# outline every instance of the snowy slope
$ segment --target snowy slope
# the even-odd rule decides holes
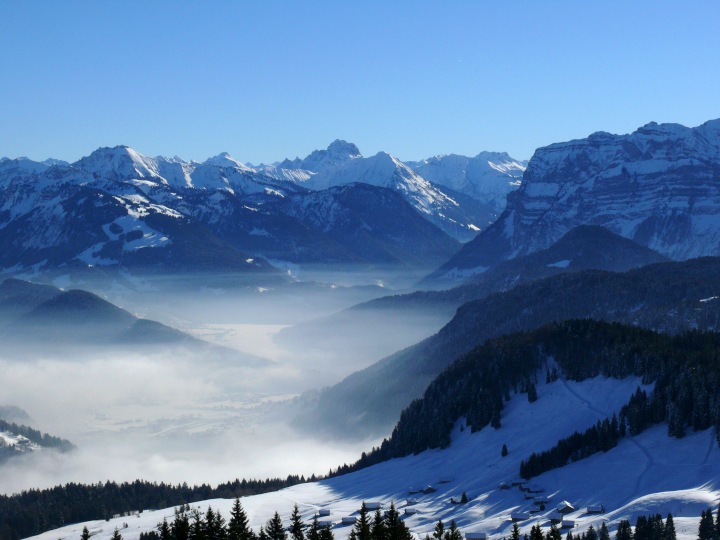
[[[126,146],[99,149],[71,165],[55,162],[51,166],[26,159],[4,160],[0,163],[0,270],[29,278],[39,273],[72,267],[74,272],[89,268],[140,268],[214,271],[268,274],[274,271],[264,259],[295,263],[399,264],[431,268],[449,257],[459,245],[427,221],[438,220],[434,200],[451,201],[390,156],[379,168],[384,175],[381,183],[365,177],[376,196],[349,200],[363,190],[353,189],[344,192],[344,204],[335,190],[309,191],[302,185],[305,179],[347,163],[364,162],[354,145],[337,141],[328,150],[315,152],[300,164],[314,170],[297,169],[286,174],[271,174],[271,168],[251,168],[224,152],[201,163],[174,158],[150,158]],[[312,221],[292,210],[296,204],[283,204],[290,197],[302,207],[320,198],[343,208],[365,204],[370,200],[388,200],[382,192],[383,181],[403,196],[379,207],[371,205],[361,211],[378,214],[329,239],[327,233],[334,228],[333,217],[317,214]],[[424,237],[431,239],[424,250],[408,251],[402,244],[409,232],[415,246]],[[401,216],[407,216],[400,228],[388,225]],[[424,212],[410,217],[406,211],[421,206]],[[401,171],[398,182],[392,183],[397,170]],[[354,239],[355,246],[347,246],[347,239]]]
[[[396,190],[424,217],[460,241],[467,241],[493,221],[504,207],[507,192],[516,187],[517,175],[523,165],[504,154],[481,154],[469,165],[456,165],[454,157],[434,158],[425,162],[406,164],[384,151],[370,157],[363,157],[356,145],[337,139],[325,150],[314,151],[304,159],[286,160],[281,163],[259,166],[257,170],[276,179],[296,182],[309,189],[320,190],[358,182]],[[417,168],[427,162],[426,170],[433,175],[432,179],[424,178]],[[465,182],[456,179],[460,175],[465,177]],[[490,163],[489,158],[495,159],[497,163]]]
[[[355,515],[362,501],[394,502],[401,512],[406,508],[409,488],[431,485],[438,491],[431,494],[415,494],[417,514],[406,517],[406,524],[421,537],[431,531],[438,519],[455,520],[464,532],[485,532],[493,539],[509,536],[512,525],[509,514],[533,510],[534,506],[517,487],[507,490],[500,489],[499,484],[517,478],[520,461],[535,450],[549,448],[560,438],[587,427],[618,410],[640,383],[638,379],[630,378],[620,381],[596,378],[579,383],[559,381],[538,386],[539,399],[533,405],[528,403],[525,395],[516,395],[505,406],[499,431],[488,427],[473,435],[458,422],[450,447],[390,461],[350,474],[320,482],[299,485],[273,493],[243,498],[242,502],[256,531],[277,510],[288,523],[293,504],[297,504],[306,522],[320,509],[329,509],[336,537],[345,539],[351,528],[340,523],[343,516]],[[577,509],[567,517],[577,522],[576,532],[607,520],[611,531],[620,519],[634,519],[638,515],[672,512],[679,539],[695,539],[700,511],[717,504],[720,497],[720,453],[712,430],[691,434],[680,440],[666,437],[666,426],[658,426],[636,437],[622,439],[616,448],[537,477],[530,483],[543,490],[539,495],[550,499],[547,508],[519,524],[525,533],[537,522],[546,528],[555,505],[566,499]],[[38,535],[37,540],[75,539],[86,524],[98,540],[109,539],[115,527],[129,525],[120,531],[126,540],[136,540],[140,532],[152,529],[166,517],[171,521],[174,511],[170,509],[146,511],[136,516],[76,524]],[[216,499],[192,505],[204,511],[209,504],[227,517],[233,501]],[[449,498],[459,498],[465,491],[471,500],[467,505],[452,505]],[[602,505],[605,513],[593,516],[585,512],[588,505]],[[504,458],[499,454],[503,444],[507,444],[510,454]]]
[[[650,123],[627,135],[613,135],[601,132],[584,139],[554,144],[537,150],[529,163],[520,189],[509,195],[507,208],[500,218],[440,269],[435,276],[471,271],[476,273],[503,260],[546,248],[574,227],[584,224],[599,225],[676,260],[720,253],[720,185],[717,181],[720,168],[720,120],[713,120],[694,128],[673,124]]]
[[[445,186],[474,198],[483,203],[492,205],[498,214],[504,210],[507,194],[521,186],[523,174],[528,162],[514,159],[504,152],[482,152],[473,158],[455,154],[435,156],[418,162],[410,162],[406,163],[411,169],[424,178],[438,185]]]

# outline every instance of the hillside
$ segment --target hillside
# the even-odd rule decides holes
[[[633,376],[619,381],[597,377],[580,382],[560,380],[537,385],[538,401],[529,404],[524,394],[513,395],[503,408],[501,429],[486,428],[473,434],[461,421],[454,426],[449,447],[391,460],[351,474],[240,499],[255,532],[277,511],[287,526],[293,505],[297,504],[305,524],[322,509],[330,514],[322,519],[332,524],[334,536],[343,540],[353,528],[340,522],[343,517],[356,515],[362,501],[378,501],[386,508],[394,501],[410,529],[421,538],[432,531],[438,519],[455,520],[463,532],[483,532],[492,540],[511,536],[512,526],[511,514],[534,513],[518,523],[521,533],[529,533],[531,527],[539,523],[547,533],[556,505],[567,499],[576,509],[564,518],[575,521],[574,535],[606,522],[613,538],[619,520],[657,513],[673,515],[679,540],[696,539],[700,513],[719,501],[720,456],[713,429],[688,434],[684,439],[668,439],[664,425],[623,440],[615,448],[537,477],[532,481],[548,500],[545,510],[537,512],[537,505],[516,487],[506,490],[499,487],[502,482],[510,483],[518,474],[519,465],[532,449],[550,447],[555,441],[618,411],[642,382]],[[152,530],[165,518],[172,522],[174,507],[161,510],[144,510],[141,514],[67,525],[32,538],[39,540],[69,540],[78,537],[85,525],[97,540],[108,540],[117,526],[125,540],[138,540],[140,532]],[[192,504],[203,514],[209,505],[228,519],[233,499],[212,499]],[[451,497],[459,499],[463,491],[469,496],[468,504],[451,504]],[[585,510],[592,505],[603,506],[601,514],[590,514]],[[433,485],[434,493],[414,493],[414,490]],[[503,444],[509,446],[509,454],[503,458],[500,451]]]
[[[626,323],[646,328],[675,333],[690,329],[713,330],[720,328],[720,305],[716,300],[720,286],[720,258],[703,258],[680,263],[661,263],[622,273],[590,271],[557,275],[467,303],[458,309],[454,318],[435,335],[415,345],[385,358],[365,369],[351,375],[336,385],[321,391],[318,396],[307,396],[299,405],[298,423],[317,431],[319,427],[337,436],[356,437],[388,434],[402,410],[414,399],[420,397],[431,380],[460,356],[488,339],[515,332],[531,330],[551,322],[577,318],[589,318]]]
[[[676,124],[659,124],[652,122],[627,135],[616,135],[600,132],[583,139],[558,143],[537,149],[529,162],[520,189],[509,194],[506,209],[497,221],[465,246],[458,254],[431,275],[431,279],[449,279],[453,276],[479,273],[505,260],[546,248],[570,230],[582,224],[599,225],[675,260],[704,256],[717,256],[720,252],[720,237],[717,233],[719,192],[717,180],[720,167],[720,120],[711,120],[693,129]]]
[[[55,287],[14,279],[8,279],[0,283],[0,333],[6,354],[23,356],[28,351],[62,352],[68,353],[79,348],[94,346],[107,347],[177,347],[200,353],[211,353],[218,357],[226,357],[253,364],[266,362],[260,358],[210,344],[155,321],[139,318],[92,293],[82,290],[71,290],[65,291]],[[62,350],[57,349],[62,344]]]
[[[554,275],[591,269],[622,272],[647,265],[667,261],[665,257],[601,227],[591,226],[579,226],[566,234],[549,248],[504,262],[484,273],[471,276],[464,285],[441,291],[421,291],[400,295],[387,296],[357,305],[338,313],[283,329],[275,339],[284,346],[297,346],[307,343],[309,337],[315,348],[351,356],[356,350],[361,356],[357,360],[365,362],[386,356],[432,335],[449,322],[459,307],[465,303]],[[372,334],[375,338],[368,348],[366,334]],[[359,327],[365,330],[361,333],[354,330]]]

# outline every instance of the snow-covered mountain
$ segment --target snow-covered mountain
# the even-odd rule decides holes
[[[523,164],[514,160],[505,154],[483,153],[474,159],[451,156],[406,164],[384,151],[370,157],[363,157],[356,145],[337,139],[325,150],[314,151],[304,159],[287,160],[268,166],[260,166],[258,170],[274,178],[295,182],[309,189],[318,190],[358,182],[396,190],[417,210],[427,219],[458,240],[467,241],[493,221],[504,207],[507,193],[518,186],[518,176],[522,175]],[[433,178],[426,178],[423,171],[427,171]]]
[[[343,189],[307,190],[302,184],[299,172],[286,178],[247,166],[224,152],[201,163],[174,158],[149,158],[126,146],[101,148],[73,164],[33,162],[27,159],[3,160],[0,165],[0,266],[6,273],[26,275],[58,268],[120,268],[158,272],[197,271],[228,272],[269,277],[276,273],[266,258],[286,262],[393,264],[429,269],[451,256],[460,245],[432,224],[432,212],[417,213],[406,197],[384,193],[394,188],[378,185],[342,184]],[[319,171],[336,168],[340,162],[361,161],[356,151],[334,143],[329,150],[313,153],[303,165]],[[398,168],[425,190],[414,199],[425,203],[429,194],[438,197],[424,180],[413,178],[412,172],[388,156],[390,169]],[[342,228],[336,218],[343,215]]]
[[[527,161],[519,161],[502,152],[482,152],[474,157],[469,157],[455,154],[435,156],[418,162],[411,162],[405,163],[422,177],[438,185],[447,187],[469,196],[490,207],[499,215],[504,210],[507,194],[521,186],[523,174],[527,166]]]
[[[720,120],[713,120],[693,129],[676,124],[647,124],[628,136],[598,132],[584,139],[554,144],[537,150],[529,163],[520,189],[508,195],[507,207],[501,217],[434,274],[434,279],[480,272],[503,260],[546,248],[571,229],[582,224],[599,225],[676,260],[720,253]]]

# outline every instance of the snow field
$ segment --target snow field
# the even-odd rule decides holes
[[[363,501],[381,501],[386,509],[392,501],[402,514],[410,497],[417,499],[416,514],[405,517],[408,527],[421,537],[431,531],[438,519],[454,520],[463,532],[485,532],[491,540],[509,536],[512,526],[510,514],[531,512],[535,506],[518,487],[499,489],[500,482],[511,483],[518,475],[520,461],[532,452],[551,448],[558,439],[587,428],[621,408],[641,382],[636,377],[615,381],[600,377],[580,383],[561,381],[538,385],[539,400],[530,405],[524,394],[515,395],[505,406],[501,429],[486,428],[475,434],[464,428],[464,420],[458,421],[449,448],[393,460],[350,474],[318,482],[299,485],[276,492],[243,498],[242,503],[255,531],[277,511],[287,523],[293,506],[297,504],[304,520],[309,522],[320,509],[329,510],[336,538],[344,539],[353,526],[342,524],[342,518],[356,514]],[[568,500],[576,509],[565,517],[576,522],[575,532],[607,522],[612,534],[619,519],[630,519],[633,524],[638,515],[673,513],[679,540],[695,539],[701,511],[717,504],[720,499],[720,454],[712,430],[691,434],[680,440],[667,438],[665,425],[660,425],[634,437],[626,437],[612,450],[546,473],[531,480],[529,484],[544,491],[536,495],[550,499],[545,510],[531,514],[529,519],[519,523],[522,532],[528,532],[533,524],[550,527],[549,519],[559,501]],[[121,531],[125,540],[136,540],[141,532],[151,529],[165,517],[172,520],[173,508],[122,518],[71,525],[36,536],[37,540],[67,540],[77,538],[85,525],[101,540],[109,539],[115,527],[129,526]],[[210,506],[228,517],[233,500],[214,499],[191,505],[204,512]],[[410,486],[433,486],[435,493],[408,494]],[[603,505],[605,514],[587,514],[586,508],[591,505]],[[451,504],[451,496],[458,500],[465,491],[471,501],[464,505]],[[502,444],[508,444],[509,456],[501,457]]]

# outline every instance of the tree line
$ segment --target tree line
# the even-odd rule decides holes
[[[27,426],[8,422],[0,418],[0,431],[7,431],[17,435],[22,435],[34,443],[42,447],[53,448],[63,452],[67,452],[77,448],[68,440],[52,436]]]
[[[306,479],[302,476],[291,475],[284,479],[276,478],[264,480],[235,480],[213,487],[206,484],[190,486],[186,483],[174,485],[137,480],[133,482],[117,483],[77,484],[73,483],[46,489],[34,489],[11,495],[0,495],[0,540],[18,540],[69,524],[94,519],[108,519],[116,515],[145,509],[164,508],[215,498],[232,498],[274,491],[300,483],[317,480],[314,475]]]
[[[389,459],[418,453],[431,448],[444,448],[450,444],[450,434],[457,419],[464,416],[473,433],[487,426],[501,429],[501,410],[513,394],[525,393],[531,402],[537,398],[536,385],[544,369],[547,382],[559,376],[569,380],[580,381],[600,375],[620,379],[630,376],[639,376],[644,384],[654,384],[651,395],[640,389],[622,409],[618,417],[605,419],[582,433],[576,433],[545,452],[539,449],[525,463],[523,476],[528,477],[611,448],[627,433],[634,435],[659,422],[667,422],[669,436],[681,437],[689,430],[703,430],[714,426],[720,439],[720,334],[694,331],[674,336],[621,324],[582,319],[549,324],[534,331],[510,335],[489,341],[459,359],[432,382],[421,399],[413,401],[403,412],[390,438],[351,465],[342,465],[333,474],[341,474],[363,468]]]

